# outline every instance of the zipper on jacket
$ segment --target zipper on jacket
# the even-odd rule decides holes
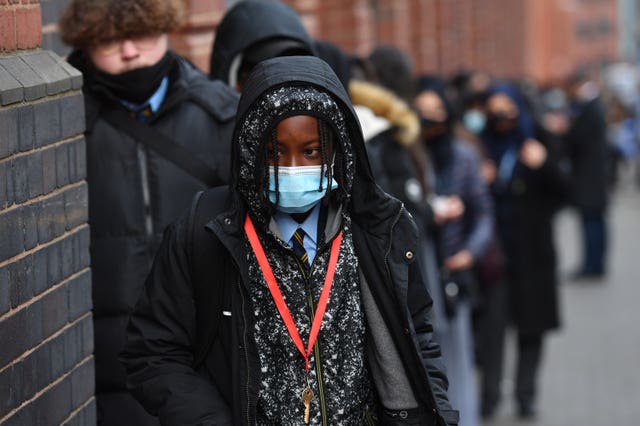
[[[245,385],[245,397],[247,401],[245,416],[247,425],[251,425],[250,416],[250,381],[250,370],[249,359],[247,351],[247,326],[245,304],[245,298],[243,292],[241,280],[238,280],[238,284],[241,301],[241,306],[242,316],[244,324],[242,333],[243,335],[243,350],[245,359],[246,371],[247,377]]]
[[[315,370],[316,370],[318,389],[318,398],[321,411],[322,425],[327,426],[326,402],[325,400],[322,373],[320,353],[318,339],[314,344]],[[314,304],[310,286],[309,277],[305,277],[305,282],[307,291],[309,312],[310,320],[312,324],[314,320],[315,306]]]
[[[141,143],[137,143],[137,156],[140,173],[144,213],[144,220],[145,234],[148,240],[152,241],[154,230],[153,218],[151,212],[151,203],[149,185],[147,154],[146,150]]]
[[[394,229],[398,222],[404,210],[404,204],[402,203],[398,212],[391,225],[390,230],[389,245],[385,254],[384,259],[384,263],[386,268],[388,281],[392,282],[391,272],[389,267],[388,260],[392,248],[393,240],[393,235]]]
[[[327,426],[326,400],[325,399],[322,375],[320,352],[318,340],[314,344],[314,348],[315,368],[317,377],[318,391],[318,397],[321,413],[322,425]],[[305,274],[304,269],[296,255],[294,257],[304,278],[307,295],[310,321],[313,323],[315,311],[315,303],[314,305],[310,284],[310,276],[316,262],[322,250],[318,250],[309,268],[309,275]],[[328,243],[321,248],[328,247]]]
[[[367,410],[365,413],[365,421],[367,425],[368,426],[375,426],[371,413]]]

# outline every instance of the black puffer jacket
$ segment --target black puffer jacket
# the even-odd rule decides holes
[[[260,378],[258,356],[253,332],[254,314],[247,286],[249,282],[244,230],[246,207],[235,189],[218,188],[206,192],[188,215],[168,229],[143,295],[129,324],[128,343],[121,357],[128,371],[128,384],[135,395],[150,412],[158,414],[164,425],[254,425]],[[451,409],[446,395],[447,381],[442,371],[439,346],[431,340],[430,314],[432,302],[426,290],[416,259],[418,239],[415,225],[400,202],[384,194],[374,182],[368,162],[359,125],[342,85],[324,62],[312,57],[288,57],[264,61],[256,67],[245,90],[239,107],[238,122],[242,122],[248,107],[266,90],[294,81],[298,84],[315,86],[332,94],[346,117],[348,132],[356,155],[356,172],[349,209],[353,227],[353,241],[364,279],[387,326],[415,397],[428,414],[427,425],[457,424],[457,413]],[[239,147],[233,143],[232,188],[237,188]],[[385,391],[378,388],[379,398],[383,405]],[[210,329],[212,323],[220,323],[217,330]],[[397,424],[406,424],[399,418]]]
[[[121,424],[123,418],[131,418],[131,424],[142,424],[128,410],[128,397],[131,405],[136,403],[125,390],[125,370],[116,358],[124,344],[126,324],[139,295],[166,226],[177,218],[190,203],[195,193],[206,188],[203,184],[153,151],[148,149],[102,118],[101,113],[110,108],[122,108],[119,102],[92,82],[84,57],[78,51],[70,59],[71,63],[85,73],[85,98],[87,121],[87,179],[89,187],[89,220],[91,232],[91,258],[93,289],[96,376],[99,416],[105,424]],[[149,122],[150,126],[168,136],[192,152],[211,167],[218,170],[220,177],[227,181],[229,170],[229,148],[238,98],[236,93],[220,82],[213,82],[178,56],[176,66],[170,74],[170,85],[165,99],[156,115]],[[114,416],[119,420],[112,422],[107,419]]]

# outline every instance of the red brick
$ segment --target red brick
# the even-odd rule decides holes
[[[16,49],[17,44],[16,40],[15,21],[15,12],[11,9],[0,9],[0,51],[11,51]]]
[[[379,42],[391,43],[409,52],[414,61],[416,72],[449,73],[462,67],[482,69],[501,77],[526,75],[540,81],[566,72],[568,64],[596,61],[605,57],[616,57],[616,0],[604,0],[597,2],[583,2],[571,12],[555,0],[482,0],[377,0],[283,0],[300,13],[302,20],[312,37],[332,41],[349,53],[368,54]],[[189,27],[172,37],[173,46],[206,71],[210,46],[203,39],[209,39],[225,9],[225,0],[184,0],[190,11]],[[584,21],[596,22],[602,17],[609,19],[613,28],[609,37],[602,37],[594,42],[581,40],[576,37],[578,23]]]
[[[38,47],[42,45],[42,25],[41,10],[39,5],[30,7],[20,8],[16,9],[16,25],[17,47],[20,49],[29,49]]]

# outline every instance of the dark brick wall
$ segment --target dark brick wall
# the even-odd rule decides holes
[[[87,223],[87,194],[84,132],[84,106],[81,92],[82,76],[58,56],[50,51],[25,51],[0,58],[0,425],[47,425],[52,424],[95,425],[93,353],[93,330],[91,314],[91,272],[89,266],[89,229]],[[51,0],[42,2],[43,11],[59,2]]]

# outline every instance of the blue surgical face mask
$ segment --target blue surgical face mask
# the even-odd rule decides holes
[[[463,116],[463,124],[466,129],[475,134],[480,134],[484,129],[487,121],[486,116],[483,112],[476,110],[468,110]]]
[[[320,178],[322,166],[318,166],[278,167],[278,175],[279,197],[277,209],[286,213],[303,213],[308,211],[324,197],[329,181],[325,175],[321,191],[319,191],[320,183]],[[269,198],[272,203],[276,203],[275,175],[274,166],[269,166]],[[331,190],[338,189],[338,184],[332,177],[331,182]]]

